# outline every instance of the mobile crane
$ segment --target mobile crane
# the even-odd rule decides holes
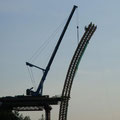
[[[56,45],[50,59],[45,69],[42,68],[32,64],[28,62],[26,62],[26,65],[30,67],[35,67],[43,71],[43,75],[40,82],[36,91],[33,91],[32,88],[26,90],[26,95],[37,96],[42,96],[43,90],[43,85],[49,71],[52,63],[54,59],[58,49],[62,40],[67,29],[73,15],[77,7],[78,6],[74,5],[72,10],[64,27],[62,32]]]

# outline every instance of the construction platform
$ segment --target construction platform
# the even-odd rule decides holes
[[[11,97],[13,96],[1,97],[0,100],[0,110],[11,110],[26,111],[41,111],[47,108],[48,109],[52,109],[51,106],[52,105],[58,105],[60,101],[61,103],[62,99],[63,98],[55,96],[53,97],[49,97],[48,95],[42,96],[27,96],[21,95],[19,96]]]

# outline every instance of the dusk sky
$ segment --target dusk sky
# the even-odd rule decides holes
[[[43,94],[53,96],[57,95],[61,95],[64,82],[71,59],[77,46],[77,38],[76,25],[80,24],[79,25],[79,33],[80,39],[84,32],[84,27],[88,25],[92,21],[96,26],[97,24],[97,29],[90,41],[84,55],[83,56],[73,83],[71,94],[71,98],[69,103],[68,114],[68,120],[120,120],[120,1],[118,0],[50,0],[9,0],[0,0],[0,97],[7,96],[25,95],[27,89],[33,87],[37,88],[40,81],[42,75],[42,71],[34,69],[33,70],[35,82],[31,81],[25,62],[28,61],[43,68],[45,68],[55,45],[59,37],[65,23],[72,9],[73,5],[77,5],[78,9],[76,10],[61,44],[51,68],[48,75],[44,85],[44,89]],[[44,111],[35,113],[31,112],[25,113],[25,115],[30,115],[32,120],[38,120]],[[59,105],[57,106],[53,106],[52,115],[52,120],[57,120],[59,111]]]

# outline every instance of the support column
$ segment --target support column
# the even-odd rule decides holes
[[[50,114],[52,107],[48,105],[46,105],[45,107],[44,105],[45,113],[45,120],[50,120],[51,117]]]

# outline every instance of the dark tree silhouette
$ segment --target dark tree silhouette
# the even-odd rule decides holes
[[[10,111],[0,111],[0,120],[31,120],[29,116],[22,117],[24,116],[21,114],[20,115],[18,111],[12,111],[8,110]]]

